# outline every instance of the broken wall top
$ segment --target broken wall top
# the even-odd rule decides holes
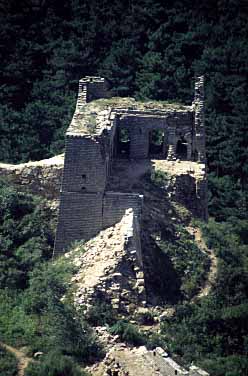
[[[131,115],[150,117],[162,117],[175,116],[179,113],[181,114],[194,113],[194,106],[187,106],[177,103],[162,101],[149,101],[145,102],[137,101],[133,98],[129,97],[128,98],[114,97],[111,98],[98,99],[89,103],[85,103],[82,107],[81,103],[78,103],[71,123],[67,131],[67,135],[82,135],[87,136],[101,135],[104,129],[107,130],[111,129],[113,120],[117,116],[125,115],[126,116]]]

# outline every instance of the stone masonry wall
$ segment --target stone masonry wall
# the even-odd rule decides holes
[[[59,216],[55,242],[54,255],[56,255],[67,249],[74,241],[87,240],[96,235],[102,228],[102,207],[103,197],[101,193],[92,193],[70,192],[61,192]]]
[[[169,159],[176,159],[176,149],[177,141],[182,137],[186,138],[188,150],[187,159],[191,160],[191,155],[193,147],[192,141],[193,129],[193,121],[192,112],[188,111],[181,111],[168,111],[167,113],[156,115],[147,114],[140,112],[133,114],[133,111],[128,111],[127,114],[120,114],[117,121],[117,128],[124,128],[128,130],[130,138],[130,158],[137,159],[144,159],[149,157],[149,143],[150,133],[152,130],[159,129],[164,131],[164,144],[166,145],[166,149],[170,149]]]
[[[108,192],[104,195],[100,192],[96,193],[78,192],[68,192],[62,191],[60,200],[61,200],[55,244],[54,256],[62,251],[67,249],[73,241],[80,240],[88,240],[94,236],[103,228],[110,227],[121,220],[127,209],[132,208],[136,217],[140,219],[142,204],[142,196],[137,194],[131,194]]]
[[[153,129],[166,129],[167,124],[165,119],[161,117],[153,118],[149,116],[146,117],[141,115],[129,115],[125,116],[121,116],[117,124],[117,127],[124,128],[128,130],[130,138],[130,158],[136,159],[144,159],[148,157],[149,147],[149,132]]]
[[[193,215],[206,221],[208,217],[207,206],[207,183],[206,178],[201,180],[197,180],[196,178],[186,174],[183,174],[176,177],[174,183],[174,193],[172,197],[176,201],[182,204],[193,213]]]
[[[64,169],[63,177],[62,190],[68,192],[103,192],[105,188],[107,176],[107,163],[102,145],[98,138],[90,137],[70,136],[66,140],[66,145]]]
[[[106,228],[111,226],[120,221],[124,214],[126,210],[132,208],[134,212],[135,216],[140,218],[141,214],[143,200],[143,196],[138,194],[127,193],[111,192],[106,192],[104,196],[103,203],[103,227]]]
[[[50,200],[56,200],[59,198],[59,194],[61,183],[64,164],[64,155],[59,155],[52,158],[34,162],[29,162],[16,165],[0,163],[0,177],[7,178],[10,182],[18,187],[18,189],[22,189],[31,192],[31,193],[40,195]]]
[[[106,98],[110,96],[106,81],[99,77],[87,77],[79,81],[79,89],[77,107],[67,134],[64,171],[63,178],[59,219],[54,253],[63,252],[63,242],[65,247],[73,240],[88,239],[102,229],[112,225],[120,220],[125,210],[132,207],[138,217],[142,203],[141,196],[119,192],[106,192],[107,181],[111,173],[112,162],[118,155],[118,150],[125,154],[126,146],[118,138],[120,128],[128,129],[130,141],[130,151],[124,156],[134,160],[150,158],[149,152],[153,152],[154,148],[150,148],[151,131],[159,129],[164,131],[164,140],[162,154],[157,159],[167,159],[176,163],[180,162],[179,146],[177,151],[177,144],[181,147],[181,159],[204,161],[205,157],[205,147],[203,95],[203,77],[196,80],[195,95],[193,106],[174,105],[170,106],[145,105],[141,107],[135,107],[135,101],[131,101],[131,106],[118,107],[121,102],[117,100],[118,105],[113,105],[114,101],[89,103],[88,108],[86,103],[94,99],[102,97]],[[205,180],[196,184],[196,180],[188,176],[175,177],[174,191],[170,193],[180,202],[184,204],[197,215],[206,218],[206,187]],[[115,145],[119,142],[120,149]]]
[[[204,163],[198,163],[190,161],[183,161],[179,162],[175,161],[168,161],[158,160],[154,162],[155,170],[164,172],[168,178],[166,189],[171,200],[180,203],[193,213],[193,215],[204,220],[208,220],[207,191],[207,184],[206,167]]]

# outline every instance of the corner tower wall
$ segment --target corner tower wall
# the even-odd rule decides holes
[[[104,145],[97,137],[83,136],[73,136],[67,135],[63,178],[62,185],[62,191],[71,192],[103,192],[105,189],[107,177],[107,160],[105,156],[106,152],[104,149]]]

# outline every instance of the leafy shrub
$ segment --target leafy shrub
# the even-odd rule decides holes
[[[8,294],[7,291],[2,291],[0,295],[1,316],[0,317],[0,333],[2,338],[16,346],[27,345],[31,352],[42,351],[47,354],[54,349],[59,350],[62,354],[73,356],[81,361],[87,362],[91,359],[101,355],[101,349],[97,343],[92,331],[80,313],[75,311],[75,308],[62,299],[67,290],[67,286],[71,268],[66,262],[56,261],[56,263],[49,262],[35,269],[30,277],[30,287],[17,297],[13,292]]]
[[[81,370],[75,363],[71,357],[65,356],[58,352],[50,352],[44,359],[40,364],[36,363],[30,363],[28,367],[26,368],[25,372],[25,376],[87,376],[86,372]]]
[[[157,170],[152,173],[151,178],[152,181],[157,187],[162,188],[166,188],[166,187],[168,183],[169,178],[168,174],[165,171]]]
[[[48,264],[34,270],[30,278],[30,287],[25,292],[23,302],[25,310],[28,314],[39,318],[37,328],[37,334],[33,339],[31,345],[33,352],[40,351],[47,353],[55,349],[59,350],[63,354],[74,356],[82,361],[86,361],[96,356],[96,354],[100,355],[101,351],[91,330],[84,319],[83,315],[76,311],[74,307],[66,302],[66,293],[72,270],[70,263],[62,257],[54,263],[49,262]]]
[[[48,262],[37,266],[29,275],[29,288],[25,290],[24,296],[25,298],[23,302],[25,308],[27,313],[40,314],[48,311],[49,305],[56,305],[57,302],[61,300],[68,288],[68,284],[74,270],[72,264],[63,257],[55,261],[57,262]]]
[[[103,302],[99,301],[101,302],[95,304],[89,311],[87,316],[87,320],[91,325],[95,326],[106,325],[104,324],[112,325],[116,322],[115,315],[112,308],[110,304]]]
[[[153,349],[157,347],[162,347],[163,349],[167,349],[166,341],[165,340],[163,335],[156,333],[151,333],[153,334],[149,335],[146,345],[147,348],[149,349]]]
[[[135,326],[124,321],[120,320],[110,328],[110,332],[115,335],[119,335],[121,340],[128,343],[136,346],[140,346],[145,344],[146,342],[146,337],[142,334],[139,331],[136,326]]]
[[[48,209],[44,209],[43,201],[39,198],[30,194],[18,191],[6,181],[0,179],[0,221],[1,243],[0,268],[0,288],[25,289],[28,285],[29,273],[37,264],[49,259],[51,257],[54,238],[53,235],[53,227]]]
[[[17,361],[13,354],[12,354],[8,352],[1,346],[0,347],[0,376],[16,376],[18,371],[17,368]]]
[[[91,330],[82,316],[69,304],[66,297],[70,279],[74,270],[71,263],[63,257],[54,262],[46,261],[51,257],[53,243],[52,228],[48,213],[44,210],[42,202],[39,198],[26,193],[18,192],[6,182],[0,181],[0,221],[1,241],[0,270],[0,331],[1,339],[18,347],[26,345],[31,352],[40,351],[47,353],[54,349],[59,351],[63,354],[73,356],[81,361],[88,361],[96,355],[100,355],[101,351]]]
[[[0,290],[0,338],[7,343],[11,344],[17,347],[26,345],[26,344],[31,342],[36,335],[36,328],[38,324],[38,321],[36,317],[27,314],[23,306],[23,295],[13,293],[13,291],[4,290]]]
[[[247,356],[242,356],[232,355],[228,357],[214,357],[211,359],[205,359],[201,362],[201,366],[205,369],[209,369],[208,370],[212,375],[219,376],[225,375],[226,376],[242,376],[247,375],[248,363]]]
[[[214,216],[217,221],[227,221],[231,216],[235,216],[236,219],[243,219],[247,218],[247,192],[243,191],[239,180],[238,183],[232,176],[226,175],[221,177],[217,177],[215,173],[211,172],[208,176],[209,200],[208,199],[209,207],[209,212],[211,216]]]
[[[140,323],[138,324],[145,325],[153,325],[154,323],[154,318],[153,314],[149,311],[145,312],[142,312],[137,314],[135,318],[136,318],[136,320]]]
[[[162,239],[156,242],[161,249],[170,259],[175,270],[179,277],[181,281],[181,286],[180,288],[185,298],[189,299],[193,297],[198,291],[204,280],[206,272],[209,268],[209,258],[199,249],[186,230],[181,226],[177,225],[175,228],[177,232],[177,236],[173,238]]]

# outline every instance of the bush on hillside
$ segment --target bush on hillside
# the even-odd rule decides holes
[[[28,193],[21,192],[14,187],[10,185],[8,181],[0,179],[0,223],[1,243],[0,266],[0,288],[20,289],[24,289],[28,286],[29,274],[37,265],[49,259],[52,255],[52,249],[54,240],[52,219],[49,210],[44,208],[44,203],[41,198]]]
[[[65,356],[58,352],[51,352],[39,363],[30,363],[25,372],[25,376],[87,376],[88,374],[84,371],[80,369],[78,365],[74,362],[72,358]]]
[[[0,376],[17,376],[18,371],[17,366],[17,361],[14,355],[8,352],[1,346],[0,347]]]
[[[119,335],[121,340],[127,343],[132,345],[137,346],[145,345],[146,341],[146,337],[141,333],[140,332],[136,326],[128,323],[122,320],[120,320],[110,328],[110,333],[115,335]]]
[[[103,302],[99,302],[95,303],[89,311],[87,315],[87,320],[89,324],[95,326],[99,326],[109,324],[107,325],[112,325],[116,322],[115,315],[112,308],[110,304]]]

